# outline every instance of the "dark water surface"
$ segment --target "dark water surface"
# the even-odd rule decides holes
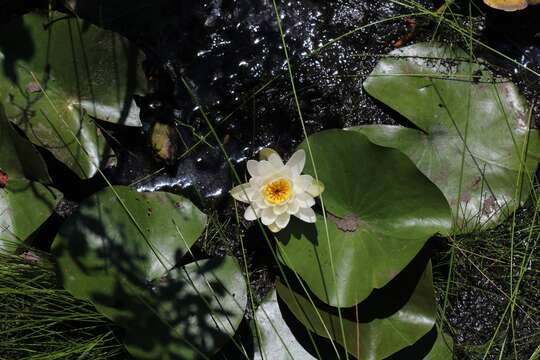
[[[79,16],[123,33],[142,47],[147,55],[147,69],[152,92],[136,100],[142,109],[143,129],[120,129],[105,123],[117,141],[118,165],[106,172],[116,184],[135,184],[139,190],[168,190],[188,196],[208,212],[216,211],[224,218],[233,214],[228,191],[235,182],[225,157],[218,143],[222,143],[230,161],[242,175],[246,160],[254,157],[261,147],[272,147],[287,158],[304,137],[293,94],[272,0],[208,0],[160,1],[132,0],[127,10],[124,2],[95,1],[103,6],[98,17],[95,6],[77,8]],[[391,2],[379,0],[293,0],[279,2],[280,13],[307,134],[325,129],[376,123],[403,124],[403,119],[368,97],[361,84],[376,64],[379,56],[394,49],[394,43],[412,30],[410,22],[400,19],[369,25],[383,20],[416,11]],[[539,78],[521,65],[540,73],[540,7],[510,14],[482,7],[473,25],[484,44],[513,59],[514,63],[479,45],[478,53],[492,63],[494,72],[515,80],[540,114],[538,99],[540,88]],[[450,306],[446,315],[457,343],[481,345],[489,340],[506,304],[506,298],[496,292],[508,284],[505,274],[492,274],[495,285],[472,268],[463,269],[467,288],[450,296]],[[176,128],[177,160],[166,163],[157,161],[149,146],[149,133],[154,122],[169,124]],[[259,234],[248,231],[248,256],[257,295],[262,297],[273,281],[257,243]],[[437,22],[416,17],[417,28],[410,41],[424,41],[432,38]],[[537,321],[518,312],[516,320],[519,338],[533,334]],[[239,247],[233,235],[229,244],[212,244],[203,250],[208,254],[230,253],[239,254]],[[20,13],[32,5],[46,6],[46,1],[25,1],[4,13]],[[462,45],[462,38],[439,28],[440,40]],[[539,296],[533,283],[523,291],[530,297]],[[216,132],[217,138],[212,134],[208,123],[200,113],[202,108]],[[319,51],[322,47],[349,32],[353,33]],[[425,0],[422,4],[433,10],[433,2]]]

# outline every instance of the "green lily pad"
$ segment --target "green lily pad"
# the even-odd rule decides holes
[[[162,279],[154,292],[154,296],[148,299],[147,307],[135,313],[132,323],[127,327],[128,333],[124,341],[127,349],[136,359],[201,359],[200,353],[206,358],[214,353],[233,337],[244,315],[247,303],[247,289],[245,279],[236,260],[230,256],[225,258],[199,261],[173,270],[166,279]]]
[[[87,115],[107,121],[133,126],[140,126],[138,109],[133,102],[133,94],[144,89],[144,76],[140,65],[142,53],[124,38],[114,33],[100,29],[76,19],[54,12],[51,19],[39,14],[29,14],[0,26],[0,99],[4,104],[8,118],[20,127],[34,144],[44,147],[81,177],[86,178],[93,176],[99,166],[104,163],[109,153],[105,140],[93,121]]]
[[[62,196],[57,190],[32,180],[38,180],[46,182],[50,181],[46,166],[42,158],[33,145],[17,134],[6,118],[0,102],[0,215],[0,250],[13,252],[51,215]]]
[[[0,169],[9,175],[10,178],[29,179],[48,183],[52,182],[49,175],[46,165],[42,157],[32,144],[21,136],[13,129],[6,116],[2,105],[0,102],[0,143],[2,145],[0,149]]]
[[[437,336],[436,340],[433,347],[429,353],[423,360],[453,360],[453,339],[447,334],[438,329]]]
[[[318,178],[325,184],[325,191],[322,195],[327,212],[327,229],[322,216],[318,215],[315,225],[296,220],[278,234],[280,241],[278,245],[280,260],[304,279],[311,290],[323,301],[333,306],[350,307],[364,300],[374,289],[383,287],[393,278],[414,258],[430,237],[437,233],[446,234],[450,230],[451,222],[450,210],[442,193],[416,167],[407,157],[397,150],[381,147],[372,143],[363,135],[352,131],[328,130],[309,136],[309,143],[317,169]],[[305,173],[314,175],[311,161],[307,160]],[[309,154],[305,141],[301,146]]]
[[[278,301],[276,292],[274,289],[261,304],[255,314],[254,319],[251,324],[252,332],[254,335],[255,350],[254,359],[271,360],[283,360],[296,359],[312,360],[317,359],[312,355],[296,340],[295,336],[286,322],[282,314]]]
[[[52,213],[57,204],[62,198],[61,193],[52,187],[48,187],[38,182],[25,179],[15,178],[9,179],[5,187],[0,187],[0,250],[8,252],[14,252],[33,232],[39,228]]]
[[[402,308],[387,317],[376,318],[368,322],[358,322],[358,313],[352,310],[353,317],[349,316],[340,318],[335,310],[331,312],[327,309],[317,308],[303,295],[279,283],[277,287],[278,296],[284,301],[297,319],[311,331],[323,337],[331,338],[345,348],[358,359],[383,359],[416,342],[432,329],[435,322],[436,307],[432,279],[431,264],[429,264],[417,285],[412,295]],[[345,338],[341,335],[345,333]]]
[[[64,287],[75,297],[93,302],[99,310],[111,319],[116,320],[124,315],[122,307],[126,297],[133,296],[145,291],[149,281],[160,277],[167,273],[188,250],[201,234],[206,224],[206,216],[188,200],[182,197],[164,192],[140,193],[128,187],[116,186],[101,191],[85,200],[74,214],[63,224],[52,245],[53,252],[56,256]]]
[[[411,158],[422,172],[442,190],[453,211],[455,228],[453,233],[463,233],[496,226],[526,200],[531,188],[531,182],[540,159],[540,140],[537,131],[529,128],[529,107],[515,85],[507,81],[497,80],[481,65],[467,61],[468,55],[461,50],[441,45],[417,44],[391,52],[391,57],[382,59],[363,85],[367,92],[410,120],[419,130],[404,127],[379,125],[354,128],[367,136],[377,144],[399,149]]]

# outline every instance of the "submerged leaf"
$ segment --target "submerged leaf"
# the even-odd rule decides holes
[[[462,233],[495,226],[527,199],[540,156],[540,142],[537,131],[529,128],[529,107],[515,85],[507,81],[496,81],[483,66],[467,61],[467,54],[460,50],[440,45],[417,44],[391,52],[393,57],[383,58],[363,85],[368,93],[400,113],[420,129],[381,125],[362,126],[352,129],[363,133],[379,145],[397,148],[409,156],[423,173],[443,191],[454,214],[454,233]]]
[[[328,215],[326,221],[318,214],[315,225],[293,220],[288,227],[278,234],[280,260],[304,279],[312,291],[323,301],[333,306],[350,307],[365,299],[374,289],[383,287],[401,271],[419,252],[430,237],[437,233],[447,234],[451,225],[451,213],[442,193],[416,167],[407,157],[397,150],[381,147],[370,142],[365,136],[351,131],[329,130],[308,137],[318,177],[326,186],[322,197]],[[308,159],[306,173],[316,174]],[[300,147],[307,147],[305,141]]]
[[[118,35],[84,23],[80,20],[54,12],[51,19],[39,14],[29,14],[0,26],[0,101],[4,102],[8,118],[19,126],[33,143],[45,148],[82,178],[88,178],[94,175],[98,167],[104,164],[109,153],[104,138],[88,115],[106,121],[133,126],[140,126],[139,112],[133,101],[133,94],[144,88],[144,75],[140,66],[142,55],[130,42]]]
[[[178,149],[178,136],[175,128],[171,125],[165,123],[155,122],[152,127],[150,131],[150,139],[153,151],[157,157],[166,162],[170,163],[175,160],[176,153]]]

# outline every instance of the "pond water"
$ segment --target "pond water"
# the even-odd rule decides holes
[[[133,13],[120,11],[117,5],[109,5],[105,26],[118,30],[139,44],[147,55],[147,71],[150,75],[151,93],[137,99],[144,124],[143,129],[121,129],[103,123],[117,141],[118,165],[106,172],[116,184],[134,184],[141,190],[167,190],[187,195],[207,211],[218,211],[226,216],[232,213],[228,191],[235,182],[219,142],[239,172],[243,175],[246,160],[254,157],[262,147],[272,147],[287,158],[304,137],[294,98],[273,3],[268,0],[186,0],[179,4],[164,0],[154,3],[149,11],[145,0],[130,2]],[[390,1],[374,0],[292,0],[280,3],[280,15],[307,134],[325,129],[375,123],[407,125],[402,118],[368,96],[361,87],[381,55],[394,49],[396,41],[423,41],[432,39],[437,23],[418,18],[414,24],[403,16],[416,11]],[[539,98],[540,84],[535,74],[526,68],[540,73],[540,8],[531,7],[525,11],[510,14],[483,8],[486,13],[478,16],[473,25],[484,44],[516,61],[510,61],[483,46],[478,46],[479,53],[491,63],[494,71],[517,82],[531,103]],[[450,300],[455,305],[447,315],[459,343],[481,344],[488,341],[505,303],[505,298],[495,294],[494,288],[505,286],[506,278],[501,274],[498,284],[487,283],[483,277],[468,269],[470,286],[468,291],[454,295]],[[172,125],[177,130],[178,160],[166,164],[156,160],[149,145],[149,131],[155,121]],[[262,295],[273,280],[266,272],[255,272],[253,284]],[[233,241],[229,244],[218,244],[207,252],[239,252],[238,244]],[[534,329],[534,322],[522,317],[520,335],[525,336]],[[462,44],[462,37],[441,31],[442,40]],[[252,263],[260,261],[256,244],[250,245],[248,257]],[[79,16],[91,18],[96,14],[82,6]],[[64,181],[73,194],[79,191],[80,183],[67,184],[72,180]],[[215,133],[201,114],[201,108],[206,113]],[[30,7],[47,1],[24,1]],[[426,0],[419,3],[431,9],[434,3]],[[540,105],[535,101],[536,114],[540,114]],[[146,14],[136,21],[133,14]],[[12,13],[24,11],[20,9],[10,9]],[[392,21],[387,20],[399,16],[403,17]],[[346,34],[340,41],[332,42]]]
[[[251,1],[234,1],[208,1],[201,5],[193,7],[191,21],[166,30],[165,34],[149,52],[155,54],[161,68],[154,85],[155,93],[140,101],[144,110],[144,120],[149,124],[156,120],[174,123],[181,134],[183,145],[178,153],[191,150],[165,172],[138,184],[140,190],[179,189],[194,188],[205,204],[215,205],[226,194],[232,183],[230,172],[216,140],[221,141],[233,162],[239,166],[263,147],[271,147],[287,157],[304,137],[294,99],[273,4],[269,0]],[[394,123],[393,119],[368,97],[362,89],[362,82],[376,64],[377,56],[393,49],[393,43],[407,31],[406,21],[388,21],[378,25],[367,25],[412,11],[389,1],[373,1],[360,3],[353,1],[288,1],[281,6],[281,18],[307,134],[324,129],[371,123]],[[369,30],[359,31],[316,52],[321,48],[349,31],[366,25]],[[217,132],[218,139],[211,135],[206,121],[199,112],[198,107],[203,108]],[[187,82],[196,100],[192,98],[180,78]],[[200,143],[197,136],[206,136],[205,140],[210,146]],[[136,180],[126,175],[125,182]]]

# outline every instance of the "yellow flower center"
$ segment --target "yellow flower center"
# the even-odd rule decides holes
[[[292,193],[292,188],[291,183],[287,180],[283,178],[278,179],[273,181],[267,184],[264,189],[263,193],[267,201],[275,205],[279,205],[285,202],[291,197]]]

